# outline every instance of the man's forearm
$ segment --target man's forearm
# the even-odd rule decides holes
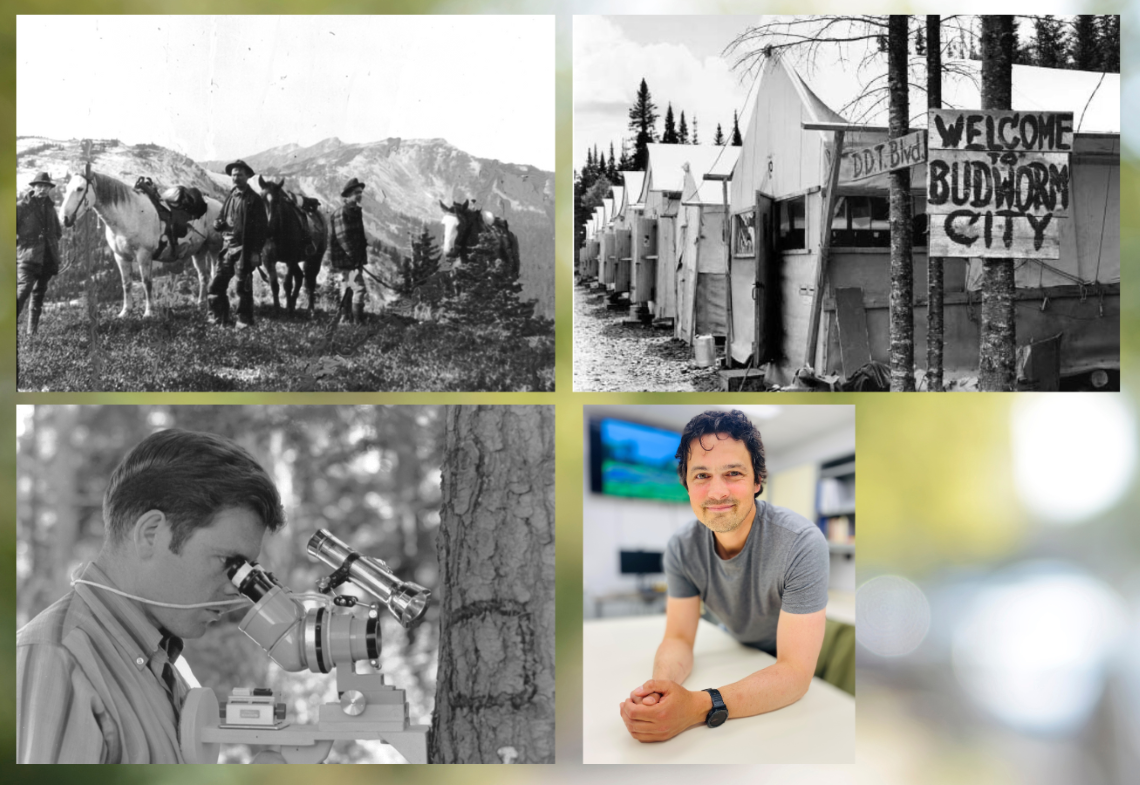
[[[801,672],[788,662],[776,662],[768,667],[754,673],[737,682],[718,688],[729,712],[729,718],[747,717],[780,709],[800,699],[810,686],[811,674]]]
[[[653,671],[653,679],[671,680],[681,685],[691,672],[693,661],[693,654],[692,645],[683,640],[676,638],[665,638],[659,646],[655,657]]]

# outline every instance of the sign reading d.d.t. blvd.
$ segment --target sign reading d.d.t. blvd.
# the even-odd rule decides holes
[[[1010,258],[1059,258],[1059,221],[1069,218],[1071,183],[1069,154],[1073,144],[1072,113],[962,110],[930,110],[928,124],[927,212],[929,217],[929,252],[932,256]]]
[[[892,139],[869,147],[843,152],[841,161],[840,182],[847,183],[862,180],[882,173],[923,163],[926,159],[926,131],[920,130],[896,139]]]

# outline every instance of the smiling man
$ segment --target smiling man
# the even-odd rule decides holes
[[[687,489],[696,520],[677,531],[668,543],[663,563],[668,583],[665,635],[655,654],[652,679],[635,689],[619,708],[629,733],[640,742],[664,741],[699,723],[714,728],[731,719],[755,715],[784,707],[800,699],[810,686],[824,635],[829,571],[828,545],[819,528],[795,512],[757,500],[767,477],[764,450],[759,431],[741,411],[701,413],[686,425],[677,454],[681,482]],[[691,671],[702,601],[736,640],[774,655],[777,662],[736,682],[692,691],[681,686]]]
[[[284,515],[277,489],[265,470],[241,447],[216,435],[171,429],[153,434],[130,451],[113,473],[103,498],[104,542],[99,556],[79,574],[72,589],[17,633],[17,761],[23,763],[182,763],[178,734],[179,712],[189,688],[174,666],[186,638],[198,638],[227,611],[242,607],[225,571],[234,562],[257,560],[265,533],[282,527]]]

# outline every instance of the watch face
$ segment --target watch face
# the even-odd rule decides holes
[[[729,715],[726,709],[720,709],[710,712],[707,721],[707,725],[710,727],[717,727],[723,724]]]

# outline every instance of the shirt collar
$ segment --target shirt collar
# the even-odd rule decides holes
[[[115,640],[125,649],[133,664],[140,669],[146,667],[155,655],[161,653],[173,664],[181,653],[184,645],[181,639],[158,628],[146,615],[135,601],[108,591],[84,584],[75,584],[74,590],[85,602]],[[93,563],[87,566],[79,577],[97,584],[118,588],[102,569]]]

